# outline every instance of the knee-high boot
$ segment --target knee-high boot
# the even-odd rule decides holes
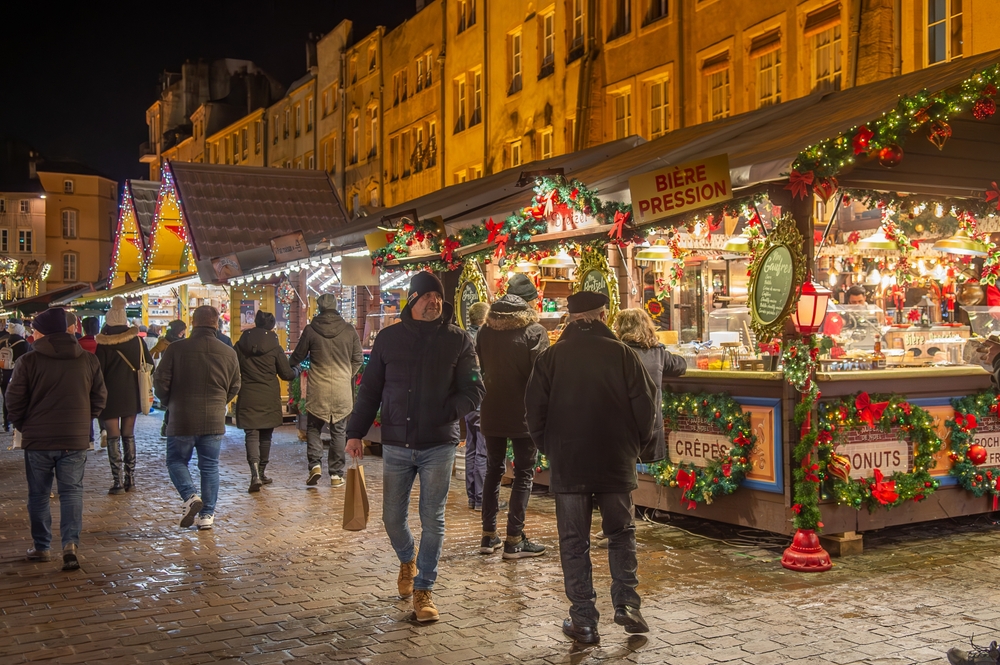
[[[135,486],[134,478],[136,459],[136,442],[134,436],[122,436],[122,442],[124,457],[124,474],[123,487],[126,492],[130,492]]]
[[[108,457],[111,469],[113,484],[108,493],[111,494],[123,494],[125,491],[122,485],[122,458],[121,437],[116,437],[108,436],[107,440],[107,444]]]
[[[262,440],[260,443],[260,456],[259,471],[261,483],[267,485],[272,483],[273,479],[265,475],[265,470],[269,462],[269,454],[271,446],[271,440]]]
[[[260,475],[259,462],[249,462],[251,474],[250,484],[248,490],[249,493],[259,492],[262,485]]]

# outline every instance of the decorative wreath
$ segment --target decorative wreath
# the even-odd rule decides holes
[[[733,446],[727,455],[712,461],[704,468],[689,464],[674,464],[669,457],[669,449],[667,459],[649,465],[649,470],[659,485],[683,488],[682,500],[690,511],[700,502],[710,505],[715,497],[734,493],[751,467],[750,458],[757,439],[752,430],[750,413],[743,413],[742,406],[726,393],[672,393],[664,396],[663,408],[665,430],[676,429],[681,416],[699,417],[705,419],[728,437]]]
[[[953,462],[951,473],[965,489],[971,491],[977,498],[989,493],[993,497],[995,511],[1000,501],[1000,466],[983,467],[976,465],[986,461],[987,451],[984,447],[974,442],[974,436],[979,426],[979,421],[988,417],[997,417],[1000,406],[997,394],[991,390],[952,400],[952,405],[955,410],[954,419],[945,422],[950,431],[950,457]]]
[[[818,482],[831,481],[833,495],[838,503],[859,509],[866,505],[871,512],[877,507],[893,508],[908,500],[921,501],[936,490],[939,484],[928,472],[934,465],[933,455],[941,448],[941,442],[935,430],[933,418],[926,410],[910,404],[898,395],[870,395],[862,392],[854,396],[820,404],[817,443],[820,465],[812,470]],[[900,440],[906,440],[916,445],[913,471],[905,473],[898,472],[887,478],[876,468],[872,478],[850,479],[850,460],[834,452],[834,446],[845,438],[847,432],[864,428],[877,429],[886,433],[895,432]]]
[[[289,280],[286,278],[281,281],[278,285],[275,292],[276,298],[280,304],[287,306],[291,305],[295,301],[296,293]]]

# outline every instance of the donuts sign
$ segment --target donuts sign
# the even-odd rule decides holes
[[[655,171],[630,178],[629,183],[633,212],[639,224],[644,224],[692,210],[710,206],[733,198],[727,154],[724,154]]]

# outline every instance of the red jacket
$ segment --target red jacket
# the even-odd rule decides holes
[[[97,344],[95,336],[89,335],[87,336],[81,337],[78,341],[81,347],[86,351],[92,353],[96,353]]]

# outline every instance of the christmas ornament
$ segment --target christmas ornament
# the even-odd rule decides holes
[[[972,110],[973,116],[978,120],[985,120],[991,117],[995,114],[997,107],[994,99],[987,97],[982,97],[974,103]]]
[[[852,140],[854,153],[856,155],[868,152],[870,139],[874,136],[874,132],[866,126],[862,126],[855,135]]]
[[[851,466],[849,459],[845,456],[835,454],[831,454],[827,468],[830,475],[844,482],[849,482]]]
[[[988,454],[986,448],[978,444],[972,444],[969,448],[965,456],[975,465],[983,464],[986,460]]]
[[[930,123],[928,140],[939,150],[942,150],[946,142],[952,135],[952,129],[948,123],[943,120],[936,120]]]
[[[815,183],[814,188],[814,192],[821,197],[824,203],[828,202],[831,197],[838,190],[838,183],[837,179],[833,177],[827,178],[818,178]]]
[[[898,144],[892,143],[882,148],[878,154],[878,160],[880,165],[886,168],[892,168],[898,165],[903,160],[903,150]]]
[[[914,226],[914,230],[918,233],[923,233],[925,229],[924,225],[919,223]]]

